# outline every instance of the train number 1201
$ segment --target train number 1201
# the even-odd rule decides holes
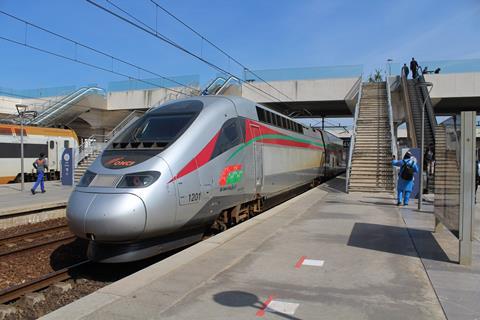
[[[201,193],[192,193],[188,194],[188,201],[191,202],[196,202],[200,200],[200,197]]]

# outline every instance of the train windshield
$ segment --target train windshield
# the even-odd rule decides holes
[[[114,139],[111,145],[111,149],[140,148],[164,148],[178,138],[190,125],[195,119],[203,105],[200,101],[185,101],[171,104],[157,109],[147,113],[128,128],[124,132]]]

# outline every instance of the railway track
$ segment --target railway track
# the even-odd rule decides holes
[[[53,244],[62,244],[74,240],[76,237],[69,231],[68,227],[66,224],[60,225],[49,227],[33,230],[19,234],[4,237],[0,237],[0,258],[9,255],[34,249]]]
[[[71,278],[71,273],[77,269],[86,265],[91,262],[89,260],[85,260],[76,264],[63,269],[52,272],[44,275],[36,279],[14,286],[4,289],[0,291],[0,304],[9,302],[17,299],[28,293],[43,289],[53,284],[58,282],[67,280]]]

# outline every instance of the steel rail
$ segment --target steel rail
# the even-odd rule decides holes
[[[0,252],[0,258],[3,257],[34,249],[35,249],[57,243],[59,244],[63,244],[75,239],[76,237],[75,235],[72,234],[58,238],[33,244],[8,251],[2,252]]]
[[[63,225],[50,226],[42,228],[39,228],[27,231],[22,233],[9,235],[1,237],[0,238],[0,242],[4,242],[12,240],[16,238],[20,238],[34,235],[38,233],[46,232],[47,231],[51,231],[67,227],[69,226],[66,224],[61,224]]]
[[[27,282],[4,289],[0,291],[0,303],[6,303],[20,298],[24,295],[47,287],[55,283],[66,280],[71,278],[70,272],[75,269],[90,263],[90,260],[85,260],[78,263],[60,270],[49,273],[31,281]]]

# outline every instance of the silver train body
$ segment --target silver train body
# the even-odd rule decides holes
[[[206,96],[174,101],[152,109],[113,140],[91,166],[70,196],[67,209],[67,217],[70,228],[77,236],[89,240],[88,257],[93,260],[107,262],[121,262],[138,260],[199,241],[203,233],[217,218],[225,210],[259,199],[267,199],[318,179],[333,176],[345,170],[346,158],[341,140],[325,132],[306,127],[274,111],[243,98],[222,96]]]

